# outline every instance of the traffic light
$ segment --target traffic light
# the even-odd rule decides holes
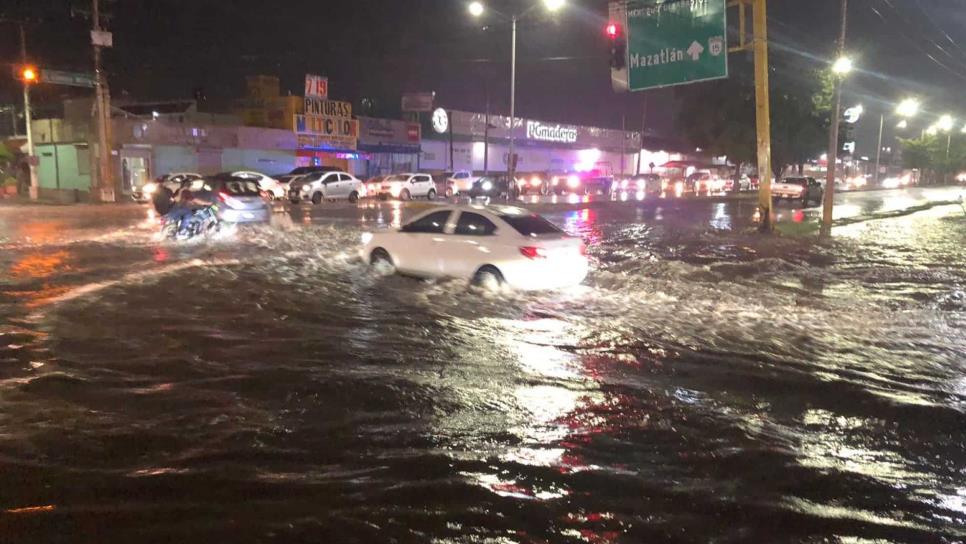
[[[617,23],[611,22],[605,28],[605,33],[611,42],[610,55],[610,65],[612,69],[620,70],[626,67],[626,39],[622,32],[620,27]]]
[[[29,65],[22,65],[17,67],[16,74],[17,78],[27,84],[37,83],[39,79],[39,71],[35,66]]]

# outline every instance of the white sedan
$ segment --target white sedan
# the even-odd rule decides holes
[[[544,218],[525,209],[507,206],[480,206],[469,205],[436,207],[419,215],[398,230],[364,233],[360,256],[371,265],[390,267],[403,274],[429,278],[458,278],[470,280],[475,285],[505,284],[519,290],[553,289],[576,285],[582,282],[588,273],[589,265],[583,242],[578,238],[570,237]]]
[[[257,182],[260,190],[264,192],[273,200],[279,200],[285,198],[286,192],[286,188],[275,179],[262,173],[251,171],[232,172],[233,176],[241,178],[250,179]]]
[[[435,200],[437,195],[435,183],[429,174],[407,173],[402,173],[389,176],[383,179],[376,192],[380,198],[398,198],[405,201],[418,197],[424,197],[430,200]]]

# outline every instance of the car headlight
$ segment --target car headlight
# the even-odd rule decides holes
[[[371,242],[373,238],[373,234],[369,232],[364,232],[361,236],[361,241],[363,245],[367,245]]]
[[[148,183],[143,186],[142,190],[144,194],[153,194],[157,189],[157,185],[154,183]]]
[[[580,179],[576,176],[569,176],[567,180],[568,187],[573,188],[577,188],[580,184]]]
[[[537,177],[533,177],[530,181],[531,186],[535,187],[539,187],[542,183],[541,179]]]
[[[489,191],[493,189],[493,186],[492,182],[487,181],[482,184],[482,189],[485,191]]]
[[[552,185],[556,187],[559,183],[559,178],[555,176],[555,177],[552,178]]]

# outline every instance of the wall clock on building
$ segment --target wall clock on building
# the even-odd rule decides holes
[[[436,132],[441,134],[446,133],[449,129],[449,117],[447,112],[443,108],[438,108],[433,112],[432,119],[432,124],[433,128]]]

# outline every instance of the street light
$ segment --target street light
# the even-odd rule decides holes
[[[907,98],[900,102],[896,109],[896,113],[900,116],[908,118],[916,115],[920,107],[920,103],[917,99],[911,98]]]
[[[517,37],[517,22],[536,7],[532,6],[522,12],[508,17],[511,21],[511,79],[510,102],[509,148],[508,159],[508,173],[509,183],[515,185],[515,175],[516,161],[514,145],[516,83]],[[543,0],[544,8],[551,12],[556,12],[565,5],[566,0]],[[469,6],[470,13],[475,17],[480,18],[486,10],[482,2],[474,1]],[[509,189],[507,199],[511,198]],[[496,14],[500,13],[493,10]]]
[[[30,84],[38,82],[38,73],[36,68],[28,65],[23,67],[20,73],[21,80],[26,84]]]
[[[904,118],[896,125],[896,129],[904,129],[908,127],[908,123],[907,119],[916,115],[920,107],[920,103],[918,99],[912,98],[905,98],[897,105],[895,110],[897,115]],[[880,116],[880,122],[878,135],[876,156],[874,180],[874,184],[878,185],[880,173],[880,163],[884,123],[884,112]]]
[[[941,130],[946,131],[950,131],[953,126],[953,119],[951,115],[946,114],[946,115],[941,116],[936,126]]]
[[[835,61],[832,66],[832,71],[837,74],[843,76],[849,74],[853,69],[853,62],[850,57],[842,56]]]
[[[853,62],[845,53],[845,45],[847,0],[842,0],[842,27],[838,45],[838,57],[831,66],[833,77],[833,107],[829,132],[829,138],[828,159],[826,171],[826,188],[823,197],[823,211],[821,233],[827,236],[831,234],[832,218],[834,203],[835,174],[838,149],[839,127],[842,111],[841,106],[843,81],[853,69]]]

